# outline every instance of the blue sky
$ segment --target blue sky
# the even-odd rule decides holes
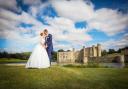
[[[0,3],[0,12],[1,10],[0,17],[0,47],[1,51],[16,52],[23,52],[32,51],[35,45],[39,43],[39,33],[45,29],[46,27],[53,36],[53,38],[54,50],[57,51],[58,49],[62,49],[66,50],[74,48],[79,49],[83,48],[81,47],[83,46],[87,47],[98,44],[99,43],[101,44],[103,49],[107,49],[112,48],[116,49],[128,46],[128,13],[128,1],[126,0],[73,0],[1,0]]]

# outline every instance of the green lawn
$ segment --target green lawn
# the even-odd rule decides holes
[[[69,67],[55,66],[50,67],[52,68],[42,69],[25,69],[24,66],[8,66],[1,64],[0,67],[0,89],[128,89],[128,68],[119,69],[115,68],[79,68]]]
[[[27,60],[24,60],[12,58],[7,59],[9,58],[0,58],[0,63],[16,63],[27,62]]]

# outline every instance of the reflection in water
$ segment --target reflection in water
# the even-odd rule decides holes
[[[101,66],[109,67],[118,68],[124,68],[125,67],[125,63],[100,63]]]

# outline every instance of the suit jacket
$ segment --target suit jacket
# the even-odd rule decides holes
[[[47,46],[47,51],[51,51],[52,53],[53,49],[53,45],[52,40],[52,36],[53,35],[49,34],[48,35],[45,39],[45,44],[47,44],[48,48]]]

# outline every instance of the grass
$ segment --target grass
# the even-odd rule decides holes
[[[128,89],[128,68],[116,69],[118,68],[77,68],[71,67],[55,66],[50,67],[52,68],[40,69],[25,69],[24,66],[8,66],[1,64],[0,67],[0,89]]]
[[[89,63],[87,64],[67,64],[62,66],[66,67],[79,68],[107,68],[103,66],[101,66],[97,63]]]
[[[12,58],[7,59],[9,58],[0,58],[0,63],[18,63],[27,62],[27,60],[24,60]]]

